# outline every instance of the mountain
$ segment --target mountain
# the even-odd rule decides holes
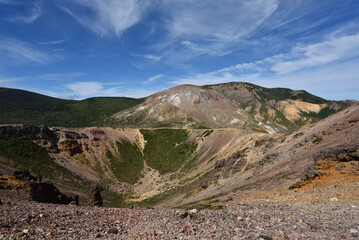
[[[21,90],[0,88],[0,124],[41,124],[51,126],[74,127],[105,126],[139,128],[183,128],[187,129],[210,128],[235,128],[274,133],[292,131],[304,125],[315,122],[356,103],[355,101],[328,101],[302,90],[297,91],[283,88],[266,88],[243,82],[233,82],[229,83],[203,86],[185,85],[180,85],[164,91],[156,93],[146,98],[139,99],[120,97],[101,97],[91,98],[80,101],[59,99]]]
[[[51,179],[63,193],[75,193],[80,195],[80,202],[85,203],[87,199],[90,183],[99,182],[104,186],[105,206],[127,206],[132,205],[198,208],[214,208],[219,207],[229,201],[244,202],[285,202],[302,204],[315,201],[327,202],[333,196],[347,202],[359,202],[357,194],[357,185],[359,173],[359,138],[359,105],[354,105],[314,124],[310,124],[290,133],[282,133],[272,134],[235,129],[149,129],[103,128],[96,127],[71,129],[16,125],[0,126],[0,174],[8,174],[17,169],[26,169],[32,171],[33,175],[40,174],[47,179]]]
[[[137,99],[121,97],[101,97],[91,98],[80,101],[70,100],[66,100],[50,97],[43,95],[21,90],[5,88],[0,88],[0,124],[29,124],[54,126],[73,127],[98,126],[103,126],[106,118],[122,110],[140,103],[144,100],[142,99]]]
[[[246,83],[237,82],[205,86],[181,85],[155,94],[145,99],[117,98],[92,98],[79,101],[58,99],[20,90],[0,89],[0,154],[0,174],[8,174],[15,170],[29,170],[34,176],[39,174],[50,180],[65,194],[79,194],[81,204],[86,203],[91,184],[100,183],[104,189],[104,203],[108,206],[127,206],[131,205],[211,208],[234,199],[246,201],[290,201],[294,199],[302,203],[316,199],[326,200],[333,196],[340,196],[347,201],[355,200],[353,193],[357,187],[358,163],[359,105],[354,101],[328,101],[305,92],[279,88],[270,89]],[[22,125],[17,123],[31,123],[37,125]],[[54,127],[36,126],[40,124],[46,124]]]
[[[291,131],[309,123],[313,123],[343,109],[356,103],[353,101],[329,101],[313,95],[303,90],[296,91],[283,88],[266,88],[247,83],[239,82],[233,82],[224,84],[210,85],[201,87],[192,85],[181,85],[155,94],[149,97],[143,102],[129,109],[124,110],[114,115],[113,120],[120,126],[143,127],[155,128],[162,127],[185,128],[235,128],[266,132],[282,132]]]

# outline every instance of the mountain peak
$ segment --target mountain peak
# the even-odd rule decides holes
[[[189,128],[203,126],[210,128],[233,128],[247,129],[271,133],[285,131],[290,131],[309,123],[315,122],[343,108],[344,107],[336,102],[331,102],[311,94],[303,90],[293,90],[286,88],[267,88],[244,82],[231,82],[220,84],[201,86],[187,84],[174,87],[152,95],[139,105],[118,113],[114,117],[120,125],[139,127],[172,127]]]

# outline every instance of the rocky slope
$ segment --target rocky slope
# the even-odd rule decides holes
[[[224,84],[212,85],[200,87],[192,85],[181,85],[155,94],[147,98],[144,102],[133,107],[122,111],[113,116],[114,121],[123,126],[140,127],[208,128],[235,128],[252,130],[272,133],[292,131],[308,123],[313,123],[349,106],[356,103],[353,101],[342,101],[338,102],[326,100],[310,94],[305,91],[294,91],[289,89],[279,88],[270,89],[243,82],[233,82]]]
[[[127,209],[121,209],[43,204],[13,199],[8,196],[2,199],[3,205],[0,205],[0,239],[147,239],[231,239],[235,240],[244,239],[326,239],[358,239],[359,217],[358,205],[334,202],[332,203],[301,206],[265,203],[261,205],[239,205],[234,201],[226,204],[221,210],[202,210],[187,216],[188,212],[183,210],[167,209],[145,209],[141,208]]]
[[[290,134],[271,134],[235,129],[154,129],[86,128],[71,129],[24,126],[1,126],[0,130],[2,143],[0,149],[2,174],[14,169],[27,167],[34,173],[45,170],[37,166],[50,166],[52,170],[47,176],[54,179],[59,188],[65,192],[74,192],[80,195],[80,200],[86,201],[86,193],[91,182],[99,182],[109,191],[104,203],[119,206],[138,204],[157,206],[190,206],[215,207],[230,199],[242,199],[246,201],[295,201],[303,203],[314,201],[328,201],[332,198],[354,203],[359,202],[358,190],[359,174],[358,156],[359,114],[359,106],[355,105],[313,125],[310,125]],[[40,155],[43,162],[33,165],[28,162],[36,162],[39,158],[26,161],[17,160],[19,156],[13,154],[19,151],[13,147],[29,146],[28,142],[23,146],[24,137],[31,140],[46,151],[47,157]],[[30,148],[32,152],[36,152],[34,148]]]

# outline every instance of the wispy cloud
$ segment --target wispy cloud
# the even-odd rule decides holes
[[[59,7],[76,19],[79,23],[95,32],[96,33],[101,36],[107,36],[112,35],[121,36],[123,32],[135,24],[141,19],[142,15],[149,3],[145,1],[141,2],[137,0],[124,0],[120,1],[108,0],[68,0],[66,6],[64,3]]]
[[[65,39],[56,40],[52,41],[44,42],[37,43],[40,45],[56,45],[61,44],[70,40],[67,38]]]
[[[298,46],[292,49],[292,50],[289,54],[279,55],[267,60],[269,63],[273,62],[271,70],[278,73],[287,73],[295,71],[300,69],[307,68],[311,68],[319,66],[335,61],[339,60],[343,60],[359,56],[358,48],[359,50],[359,34],[347,36],[338,37],[334,37],[326,41],[306,46]]]
[[[23,5],[21,13],[20,11],[19,13],[19,9],[13,10],[9,16],[7,16],[3,17],[3,19],[9,22],[16,23],[32,23],[39,18],[42,14],[41,4],[37,1],[33,2],[20,2],[22,3],[12,1],[11,4],[9,1],[5,0],[0,0],[0,4],[2,4]]]
[[[116,84],[112,83],[92,82],[76,82],[63,86],[68,90],[63,92],[61,96],[56,96],[58,97],[73,98],[82,99],[90,97],[107,96],[124,96],[128,97],[141,98],[152,94],[159,90],[163,90],[163,88],[144,89],[142,88],[124,87],[122,83]]]
[[[157,46],[157,49],[161,49],[176,45],[178,49],[176,52],[187,51],[189,56],[205,54],[219,56],[226,54],[233,51],[237,48],[239,42],[247,37],[265,21],[269,17],[274,13],[278,5],[278,0],[255,0],[233,1],[229,0],[221,1],[207,1],[203,0],[195,1],[183,1],[167,0],[161,5],[161,9],[165,12],[164,17],[166,36]]]
[[[144,80],[143,84],[147,84],[152,83],[164,77],[164,75],[162,74],[161,74],[148,78],[145,82]]]
[[[17,62],[33,62],[43,64],[51,61],[55,58],[54,57],[49,55],[46,53],[37,49],[31,45],[27,43],[15,39],[7,38],[0,38],[0,59],[4,60],[9,61],[9,59],[15,60]]]
[[[321,42],[304,45],[299,45],[294,47],[287,53],[280,54],[258,61],[238,64],[207,73],[195,74],[180,78],[172,82],[174,84],[185,84],[190,83],[199,85],[210,84],[234,81],[242,81],[259,83],[272,86],[294,86],[299,85],[311,89],[314,82],[321,82],[322,85],[326,80],[333,88],[335,81],[341,80],[342,87],[349,87],[355,81],[357,81],[358,68],[352,67],[359,62],[359,33],[351,35],[330,35]],[[317,90],[321,88],[318,84]]]
[[[69,84],[64,87],[66,87],[73,91],[73,94],[78,96],[83,97],[95,95],[102,91],[103,91],[104,88],[102,83],[100,82],[74,82],[76,83]]]
[[[21,77],[1,77],[0,75],[0,87],[8,87],[14,85],[14,83],[21,81],[27,78]]]
[[[87,75],[87,73],[81,72],[74,72],[72,73],[45,73],[38,76],[38,79],[45,80],[66,80]]]
[[[157,62],[161,60],[162,58],[163,57],[158,55],[152,54],[146,54],[141,56],[143,57],[143,58]]]

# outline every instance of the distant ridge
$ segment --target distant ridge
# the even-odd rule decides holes
[[[122,97],[99,97],[91,98],[79,101],[73,100],[66,100],[47,96],[27,91],[15,89],[4,88],[0,88],[0,124],[32,124],[37,125],[42,124],[50,126],[76,127],[97,126],[104,126],[104,118],[111,116],[117,112],[140,103],[144,100],[142,99],[138,99]]]
[[[231,82],[222,84],[210,85],[206,85],[201,87],[193,85],[180,85],[164,91],[155,94],[149,97],[142,103],[129,109],[124,110],[118,113],[113,117],[119,126],[141,127],[198,128],[238,128],[270,133],[292,131],[306,124],[313,123],[330,115],[355,104],[355,101],[329,101],[309,93],[303,90],[293,90],[285,88],[266,88],[249,83],[239,82]]]
[[[358,102],[348,100],[344,101],[329,101],[302,90],[293,90],[285,88],[267,88],[244,82],[231,82],[221,84],[198,86],[189,84],[176,86],[170,89],[156,93],[146,98],[137,99],[122,97],[95,97],[79,101],[59,99],[27,91],[7,88],[0,88],[0,124],[28,124],[69,127],[78,127],[101,126],[140,128],[238,128],[270,133],[291,131],[309,123],[313,123]]]

